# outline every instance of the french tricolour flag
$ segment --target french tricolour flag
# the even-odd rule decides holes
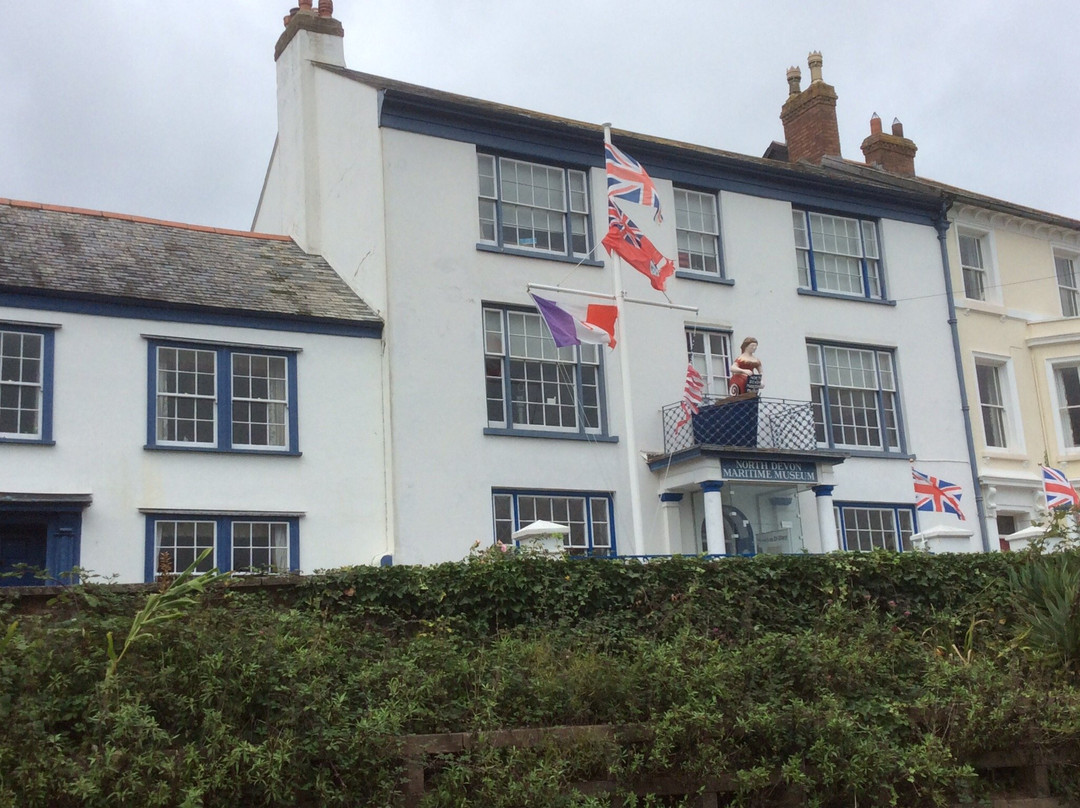
[[[607,344],[610,348],[615,348],[615,324],[618,314],[617,306],[610,304],[588,304],[583,306],[552,301],[533,294],[533,298],[550,331],[556,346],[563,347],[585,343],[596,344]]]

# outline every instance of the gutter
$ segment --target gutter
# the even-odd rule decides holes
[[[940,211],[935,223],[940,248],[948,311],[948,321],[951,335],[964,424],[968,455],[982,544],[984,552],[990,552],[984,503],[977,468],[977,456],[974,443],[969,401],[967,394],[954,297],[951,282],[951,272],[947,249],[946,236],[950,225],[946,215],[952,201],[946,197],[942,199]]]

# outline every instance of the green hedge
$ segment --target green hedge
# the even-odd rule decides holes
[[[313,577],[283,596],[220,588],[130,650],[107,681],[106,632],[125,637],[139,601],[101,586],[72,591],[51,615],[23,618],[0,644],[0,806],[392,806],[400,804],[400,735],[600,723],[641,724],[654,730],[649,743],[524,750],[485,748],[435,760],[425,806],[598,806],[606,803],[574,791],[574,781],[611,776],[626,790],[638,777],[665,773],[732,774],[739,783],[738,805],[765,804],[777,772],[819,806],[945,804],[980,788],[970,764],[981,752],[1025,746],[1080,748],[1080,696],[1072,676],[1024,641],[1008,570],[1034,562],[1025,557],[872,554],[658,562],[558,561],[488,552],[463,563],[423,567],[353,568]]]

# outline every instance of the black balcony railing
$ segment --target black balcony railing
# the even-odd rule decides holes
[[[705,401],[697,414],[687,418],[681,403],[667,405],[662,409],[665,455],[702,445],[769,449],[804,452],[817,450],[811,402],[764,398],[751,395]]]

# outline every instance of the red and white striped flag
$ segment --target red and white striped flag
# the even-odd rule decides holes
[[[698,413],[699,407],[703,401],[703,396],[705,387],[703,378],[692,364],[688,364],[684,389],[684,395],[680,406],[685,416],[674,426],[676,430],[680,429],[684,424],[688,423],[693,415]]]

